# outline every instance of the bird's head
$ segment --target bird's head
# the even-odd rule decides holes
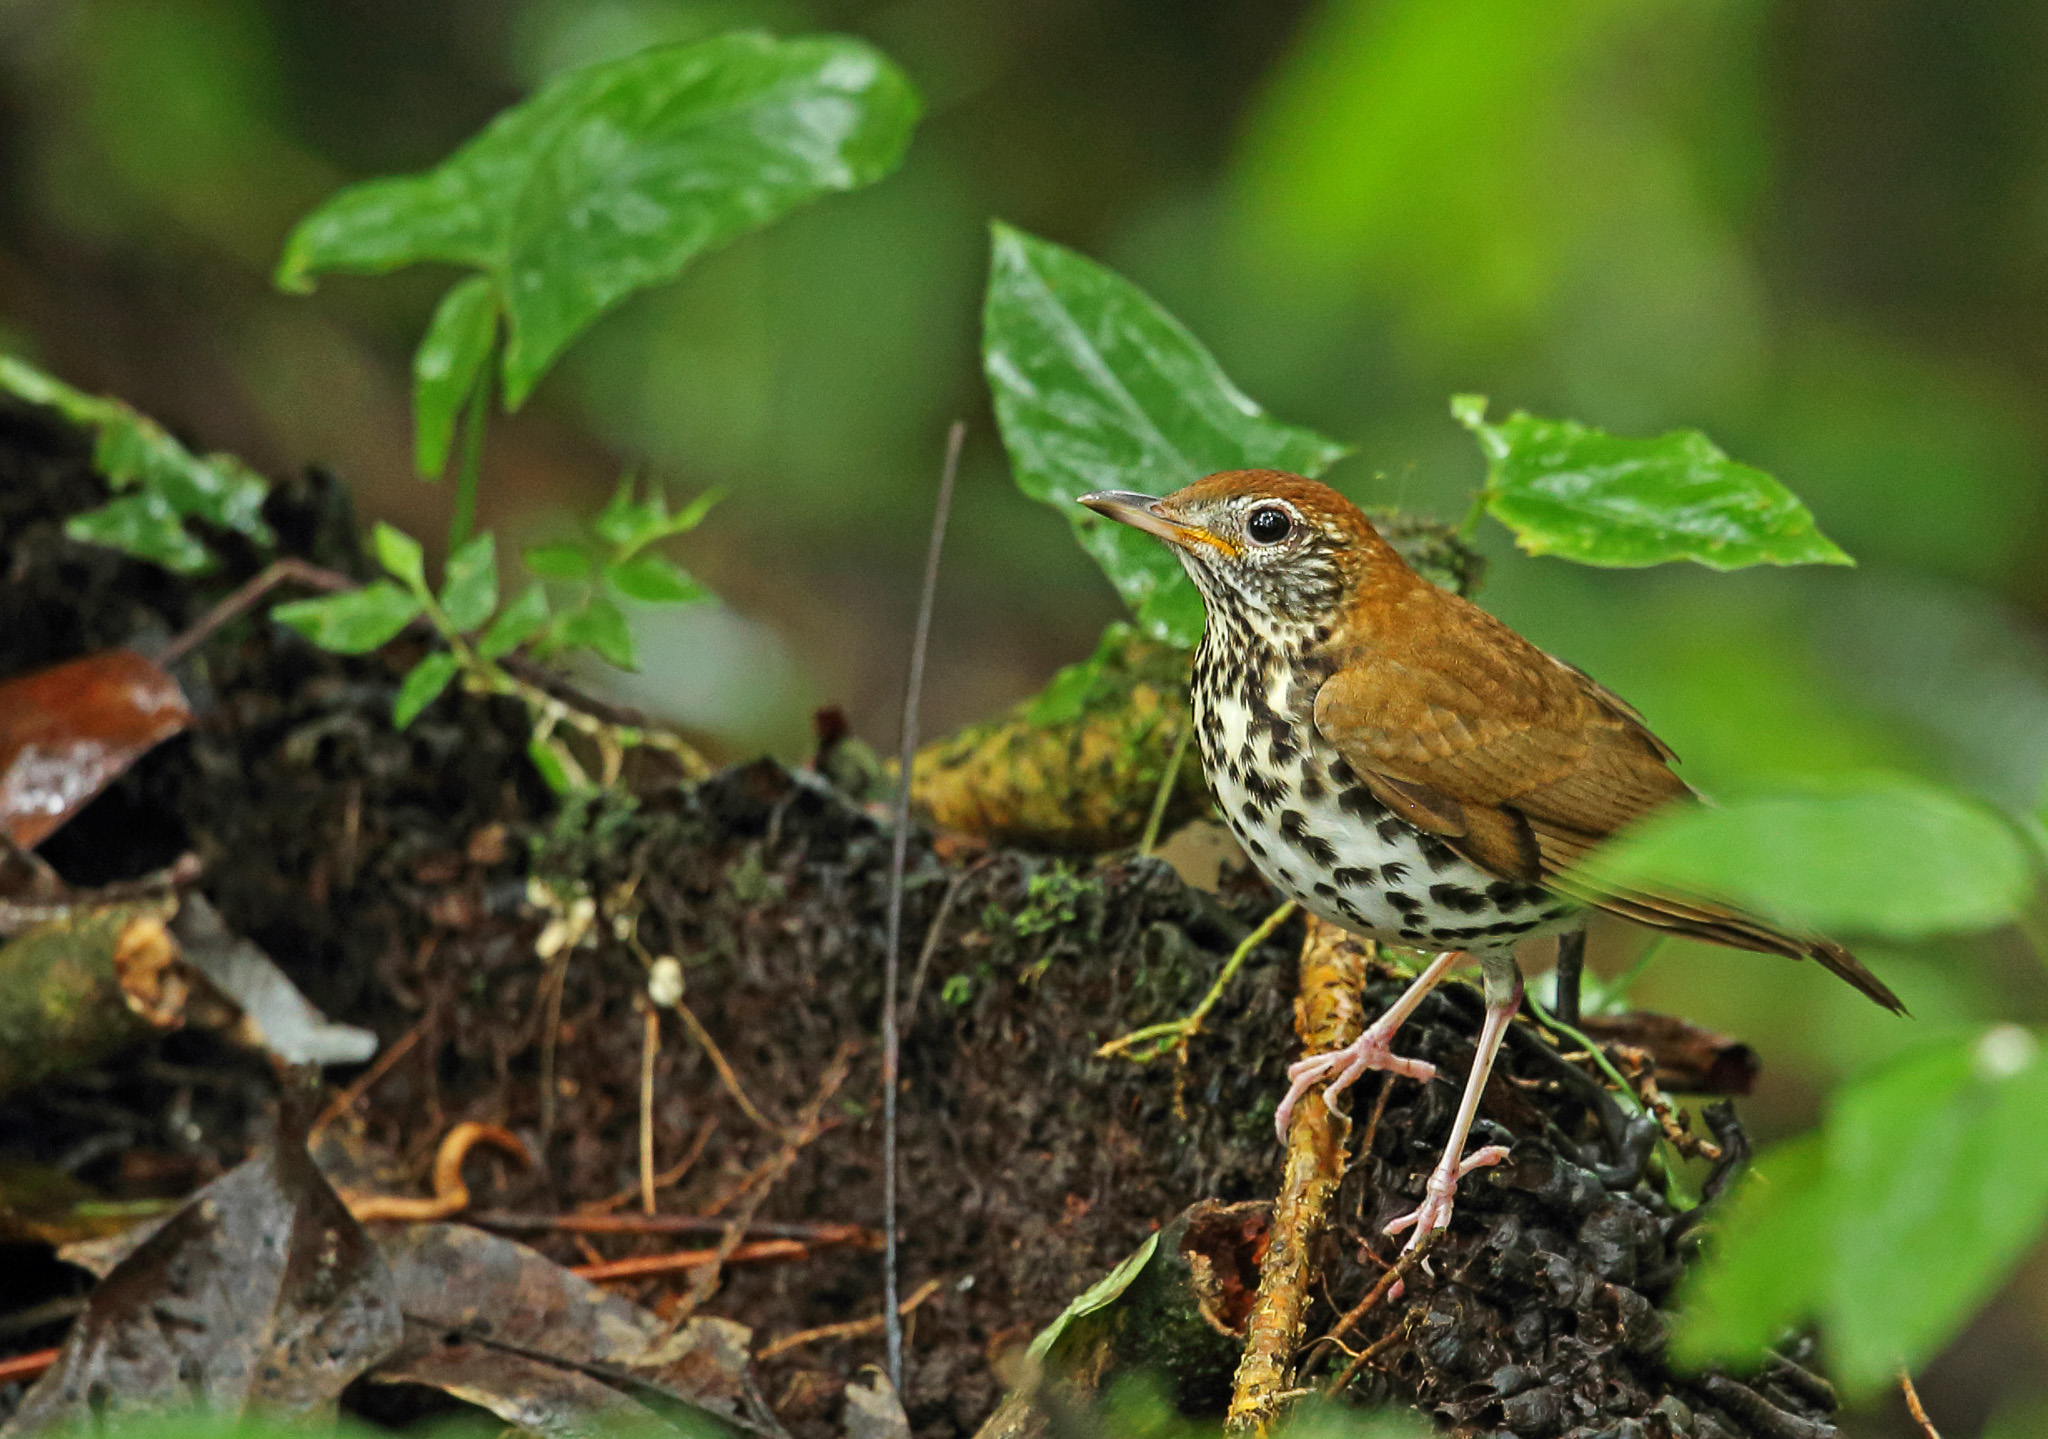
[[[1247,470],[1218,472],[1161,499],[1135,492],[1105,491],[1082,496],[1078,502],[1104,516],[1160,538],[1172,546],[1211,607],[1224,606],[1288,626],[1321,622],[1349,604],[1368,575],[1407,575],[1409,569],[1353,503],[1324,484],[1281,471]]]

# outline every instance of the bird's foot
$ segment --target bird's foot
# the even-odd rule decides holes
[[[1448,1161],[1438,1166],[1427,1183],[1425,1198],[1417,1209],[1388,1223],[1383,1232],[1395,1235],[1412,1228],[1414,1232],[1404,1250],[1416,1248],[1430,1233],[1447,1226],[1453,1211],[1453,1200],[1458,1183],[1474,1170],[1499,1163],[1510,1155],[1507,1147],[1498,1145],[1488,1145],[1475,1150],[1453,1164]]]
[[[1435,1067],[1426,1061],[1398,1056],[1390,1049],[1394,1026],[1383,1030],[1376,1023],[1345,1047],[1304,1058],[1289,1067],[1290,1088],[1276,1112],[1276,1131],[1284,1144],[1292,1111],[1301,1097],[1320,1081],[1333,1075],[1324,1091],[1324,1101],[1334,1109],[1336,1097],[1370,1069],[1401,1075],[1426,1083],[1435,1077]]]

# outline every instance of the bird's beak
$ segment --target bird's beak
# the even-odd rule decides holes
[[[1237,548],[1205,528],[1185,523],[1160,512],[1161,499],[1136,492],[1102,491],[1080,496],[1078,503],[1110,519],[1152,535],[1180,548],[1190,550],[1206,545],[1232,557],[1238,553]]]

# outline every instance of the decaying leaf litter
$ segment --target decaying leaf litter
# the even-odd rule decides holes
[[[178,667],[195,723],[141,760],[40,852],[70,885],[106,884],[199,858],[198,891],[332,1019],[373,1029],[394,1061],[328,1124],[380,1190],[424,1196],[442,1137],[466,1120],[509,1129],[536,1162],[476,1154],[465,1173],[474,1201],[558,1265],[725,1248],[726,1265],[609,1286],[667,1322],[694,1312],[747,1325],[774,1421],[798,1436],[844,1433],[848,1380],[879,1356],[879,1270],[871,1250],[802,1242],[736,1263],[752,1235],[549,1231],[530,1221],[598,1204],[623,1217],[641,1207],[641,1102],[650,966],[679,960],[682,994],[656,1013],[651,1156],[665,1216],[752,1217],[763,1240],[813,1224],[872,1226],[880,1209],[877,1034],[888,849],[875,773],[847,740],[802,771],[754,761],[690,785],[643,750],[628,769],[629,798],[561,810],[523,761],[525,713],[515,704],[450,693],[401,736],[387,719],[413,640],[359,661],[321,654],[271,625],[229,627]],[[1188,1049],[1187,1067],[1096,1059],[1102,1041],[1189,1010],[1273,899],[1247,871],[1225,868],[1217,894],[1190,887],[1160,859],[1019,851],[944,831],[917,837],[906,898],[903,1289],[926,1297],[908,1321],[908,1415],[918,1435],[972,1434],[990,1415],[1032,1336],[1153,1233],[1200,1201],[1257,1205],[1272,1198],[1279,1162],[1269,1123],[1292,1042],[1298,922],[1258,948]],[[1521,1025],[1482,1116],[1517,1145],[1405,1291],[1303,1356],[1305,1382],[1325,1384],[1367,1352],[1354,1398],[1419,1402],[1468,1432],[1745,1434],[1825,1421],[1825,1390],[1791,1362],[1748,1383],[1673,1379],[1662,1363],[1659,1315],[1694,1230],[1645,1177],[1647,1147],[1589,1071]],[[194,1027],[0,1103],[0,1144],[11,1161],[65,1168],[100,1200],[177,1199],[261,1148],[278,1088],[266,1062]],[[193,621],[214,593],[61,536],[62,517],[103,499],[81,439],[41,415],[9,411],[0,443],[0,533],[14,580],[0,597],[0,668],[14,674],[112,646],[157,644]],[[1339,1189],[1303,1336],[1313,1341],[1372,1289],[1393,1249],[1377,1225],[1412,1203],[1454,1101],[1447,1087],[1399,1084],[1354,1098],[1370,1147]],[[343,491],[318,477],[278,487],[264,512],[291,552],[360,575]],[[1475,995],[1452,986],[1418,1012],[1409,1044],[1448,1073],[1462,1072],[1479,1012]],[[83,1292],[83,1278],[25,1244],[26,1307]],[[1219,1413],[1231,1377],[1212,1360],[1169,1380],[1193,1412]],[[6,1339],[21,1351],[59,1342],[64,1314]],[[1232,1275],[1256,1271],[1256,1209],[1242,1227]],[[1384,1004],[1395,978],[1376,971],[1366,1002]],[[819,1102],[841,1047],[849,1067]]]

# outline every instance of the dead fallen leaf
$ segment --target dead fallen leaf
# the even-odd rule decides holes
[[[155,663],[132,651],[116,648],[0,682],[0,824],[17,846],[30,850],[71,817],[150,748],[182,730],[192,717],[176,681]]]

